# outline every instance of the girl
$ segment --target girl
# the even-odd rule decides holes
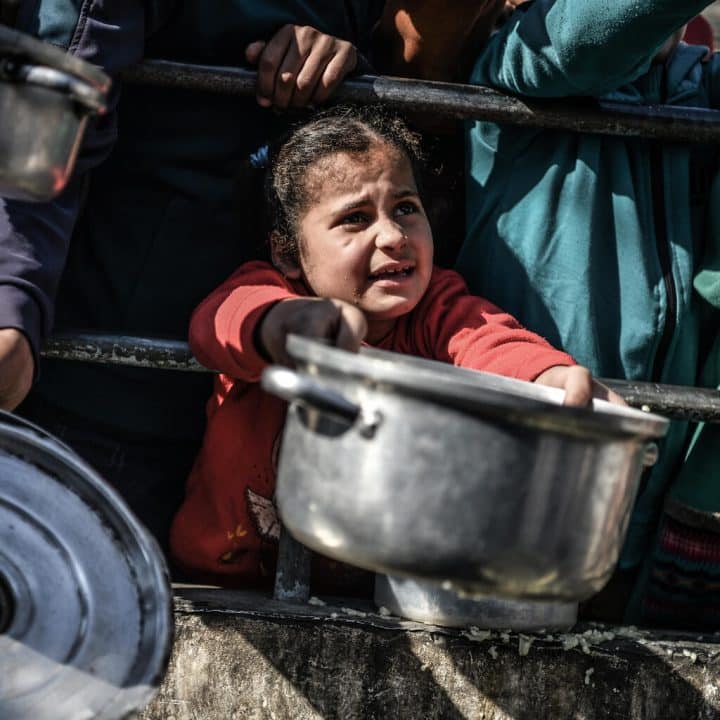
[[[285,413],[284,402],[263,392],[258,381],[268,362],[286,363],[285,341],[289,332],[329,340],[340,347],[355,351],[363,341],[373,346],[564,388],[567,404],[588,404],[593,394],[607,398],[612,393],[593,381],[588,371],[484,299],[470,295],[459,275],[433,266],[433,238],[418,191],[419,143],[401,121],[376,109],[345,109],[327,112],[294,132],[272,162],[266,187],[272,226],[270,241],[273,265],[259,262],[246,263],[200,305],[191,319],[190,344],[201,363],[220,372],[208,408],[208,424],[202,450],[188,481],[186,500],[174,522],[170,541],[175,560],[194,579],[226,585],[257,584],[272,578],[279,524],[273,505],[277,451]]]

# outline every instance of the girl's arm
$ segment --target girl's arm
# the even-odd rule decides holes
[[[559,388],[566,390],[565,404],[586,405],[594,396],[624,404],[620,397],[595,381],[588,370],[578,365],[570,355],[554,348],[543,338],[522,327],[514,318],[482,298],[470,294],[462,278],[456,272],[436,269],[428,291],[417,309],[413,322],[416,335],[416,351],[423,356],[451,363],[457,366],[479,370]]]
[[[262,372],[269,362],[291,364],[285,350],[287,335],[294,334],[329,340],[333,345],[348,350],[357,351],[368,327],[362,312],[350,304],[340,300],[303,296],[301,288],[284,277],[278,270],[265,262],[252,262],[241,266],[235,273],[200,304],[191,317],[189,345],[196,357],[204,366],[245,382],[258,382]]]
[[[257,382],[267,361],[256,346],[256,328],[271,307],[282,300],[297,297],[297,293],[280,273],[266,262],[252,262],[244,264],[198,306],[191,317],[189,332],[189,341],[192,351],[200,363],[211,369],[247,382]]]

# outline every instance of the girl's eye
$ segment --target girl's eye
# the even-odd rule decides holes
[[[418,212],[418,206],[414,202],[408,201],[403,201],[397,205],[396,210],[397,215],[405,215],[412,214]]]
[[[367,214],[360,212],[354,212],[347,215],[342,218],[341,224],[348,225],[355,225],[362,224],[368,221]]]

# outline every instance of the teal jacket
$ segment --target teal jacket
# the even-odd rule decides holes
[[[707,196],[715,164],[715,148],[504,126],[477,121],[467,126],[467,235],[456,265],[474,292],[484,295],[587,365],[598,376],[694,385],[698,374],[698,320],[692,280],[705,236]],[[706,49],[681,45],[663,66],[650,61],[667,37],[706,5],[706,1],[637,0],[537,0],[518,9],[492,39],[475,64],[470,81],[533,98],[592,96],[630,103],[720,107],[720,62],[717,57],[705,61]],[[673,469],[682,456],[688,428],[676,422],[663,445],[661,459],[641,489],[621,563],[628,568],[638,564],[647,549]]]

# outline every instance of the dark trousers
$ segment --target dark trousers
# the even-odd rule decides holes
[[[136,516],[154,536],[167,556],[169,531],[172,520],[184,497],[185,482],[199,447],[200,438],[195,441],[169,439],[129,433],[88,421],[51,405],[42,399],[33,395],[16,411],[57,437],[73,449],[119,492]]]

